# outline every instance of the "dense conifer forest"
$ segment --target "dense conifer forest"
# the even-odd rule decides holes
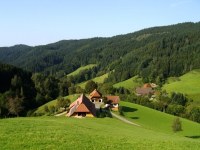
[[[183,23],[169,26],[157,27],[145,29],[140,31],[124,35],[115,36],[110,38],[97,38],[78,40],[66,40],[46,45],[32,47],[24,45],[18,45],[11,47],[4,47],[0,48],[0,61],[25,69],[34,73],[41,72],[47,75],[53,75],[57,77],[61,77],[75,70],[81,66],[84,66],[88,64],[97,64],[97,70],[96,74],[99,75],[114,70],[110,75],[108,81],[113,82],[118,82],[129,78],[135,75],[139,75],[146,80],[158,80],[162,81],[171,76],[179,76],[195,68],[200,68],[200,60],[199,62],[200,54],[200,23]]]

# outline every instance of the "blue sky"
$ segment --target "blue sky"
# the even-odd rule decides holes
[[[65,39],[78,39],[96,37],[106,37],[133,32],[141,29],[150,27],[174,24],[184,22],[200,22],[200,0],[0,0],[0,46],[11,46],[17,44],[24,44],[33,46],[50,43]]]

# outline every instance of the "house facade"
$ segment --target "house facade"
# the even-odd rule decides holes
[[[89,94],[90,101],[94,104],[95,104],[95,108],[97,109],[101,109],[99,108],[104,104],[103,100],[102,95],[96,88],[94,91]]]

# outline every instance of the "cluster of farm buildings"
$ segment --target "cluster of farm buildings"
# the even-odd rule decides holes
[[[72,117],[70,116],[77,117],[96,117],[96,114],[101,108],[102,105],[105,108],[112,109],[110,110],[118,111],[119,103],[120,99],[119,96],[107,96],[103,97],[101,93],[97,90],[95,89],[94,91],[89,94],[89,98],[87,97],[83,94],[75,101],[69,106],[69,111],[67,114],[68,117]]]
[[[83,94],[75,101],[69,106],[69,110],[67,114],[68,117],[96,117],[97,111],[99,111],[102,107],[103,105],[103,108],[107,108],[112,110],[114,111],[118,111],[120,98],[118,97],[120,96],[107,96],[103,97],[101,93],[96,89],[88,95],[90,96],[88,97]],[[157,86],[156,84],[152,83],[146,83],[141,87],[137,87],[135,90],[136,95],[139,96],[147,96],[151,95],[153,97],[155,94],[155,89]]]

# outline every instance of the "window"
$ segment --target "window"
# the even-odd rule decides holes
[[[86,117],[86,112],[78,112],[78,116]]]
[[[113,107],[118,107],[118,104],[113,104]]]

